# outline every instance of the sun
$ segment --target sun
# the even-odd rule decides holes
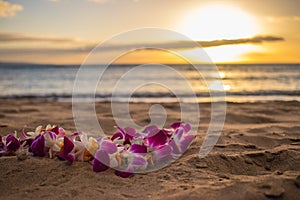
[[[206,40],[229,39],[233,39],[249,37],[254,35],[258,32],[258,28],[255,23],[253,17],[242,10],[236,7],[225,5],[211,5],[203,7],[190,11],[180,22],[180,31],[187,36],[194,40]]]

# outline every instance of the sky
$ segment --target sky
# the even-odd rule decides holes
[[[184,63],[183,59],[171,52],[162,49],[168,49],[189,57],[194,62],[203,62],[198,50],[190,45],[192,40],[198,44],[202,51],[206,53],[212,62],[219,63],[300,63],[300,1],[296,0],[283,1],[279,0],[254,0],[250,1],[236,0],[217,1],[213,0],[172,0],[167,1],[151,0],[0,0],[0,62],[15,62],[65,64],[80,64],[85,61],[90,52],[99,44],[106,42],[105,48],[98,52],[97,63],[112,62],[108,58],[125,49],[129,51],[115,59],[113,63]],[[141,31],[140,36],[136,33],[134,37],[119,39],[113,39],[129,31],[150,27],[172,31],[181,35],[177,37],[176,34],[154,35]],[[140,50],[135,50],[136,44],[155,47],[155,48]]]

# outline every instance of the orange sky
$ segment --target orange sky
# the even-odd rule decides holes
[[[300,1],[295,0],[283,1],[275,0],[255,1],[198,1],[194,0],[184,1],[174,0],[171,5],[169,1],[130,0],[100,0],[96,1],[82,0],[45,0],[41,1],[29,0],[0,0],[0,62],[18,62],[68,64],[78,64],[82,63],[91,50],[100,42],[105,41],[117,34],[134,29],[146,27],[155,27],[175,31],[199,43],[212,61],[219,63],[300,63],[300,40]],[[143,35],[123,41],[119,41],[102,52],[97,62],[101,63],[110,62],[105,59],[117,49],[144,43],[157,45],[161,48],[170,48],[192,57],[192,62],[202,62],[201,58],[195,49],[185,45],[187,41],[179,40],[175,37],[152,37]],[[157,51],[153,50],[134,51],[123,56],[115,62],[122,63],[181,63],[182,59],[163,51]]]

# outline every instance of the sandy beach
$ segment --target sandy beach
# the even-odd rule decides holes
[[[203,159],[198,159],[198,153],[210,119],[210,104],[203,103],[199,104],[201,112],[200,125],[196,139],[182,157],[170,166],[157,171],[145,174],[137,174],[133,177],[126,179],[115,176],[111,170],[100,173],[93,172],[90,164],[86,162],[77,162],[70,166],[66,162],[56,159],[30,157],[23,161],[19,161],[14,157],[0,157],[1,176],[0,183],[0,199],[101,199],[239,199],[297,199],[300,195],[300,124],[300,102],[268,102],[266,103],[228,103],[226,120],[224,129],[218,142],[208,156]],[[2,99],[0,110],[0,132],[2,136],[15,131],[20,132],[23,126],[27,125],[26,131],[34,130],[37,125],[57,124],[69,131],[75,131],[72,115],[72,103],[50,101],[46,102],[29,99]],[[98,118],[102,127],[107,134],[113,134],[115,125],[109,103],[97,103],[96,107]],[[130,104],[131,115],[138,125],[146,125],[149,121],[148,110],[151,104],[141,103]],[[179,105],[175,103],[163,103],[168,115],[167,126],[171,123],[180,119],[180,112]]]

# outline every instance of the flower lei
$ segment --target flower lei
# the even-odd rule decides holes
[[[190,124],[182,122],[176,122],[171,125],[169,129],[160,129],[156,126],[149,126],[139,133],[134,129],[129,127],[123,128],[116,126],[118,131],[110,137],[109,136],[98,138],[89,137],[82,132],[76,132],[68,135],[64,129],[55,125],[53,126],[49,125],[44,129],[39,125],[34,132],[25,132],[23,127],[21,134],[22,138],[18,137],[16,132],[2,137],[0,135],[0,156],[11,156],[16,155],[19,160],[25,160],[28,155],[42,157],[46,156],[52,158],[57,157],[61,160],[66,160],[71,164],[75,161],[85,161],[90,162],[93,166],[93,171],[97,172],[101,172],[114,167],[116,175],[124,178],[132,176],[137,171],[150,168],[158,164],[171,162],[178,158],[186,150],[196,136],[189,134],[191,128]]]

